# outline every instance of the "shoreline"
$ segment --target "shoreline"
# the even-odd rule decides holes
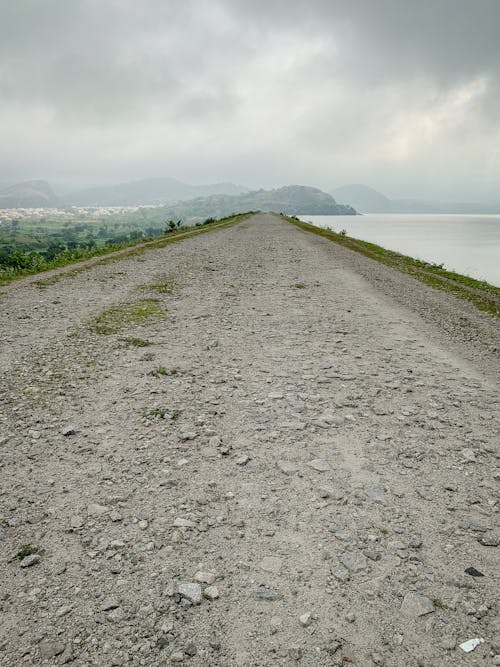
[[[478,310],[483,311],[496,318],[500,318],[500,288],[485,281],[445,269],[440,266],[393,251],[376,244],[351,237],[301,220],[292,216],[281,216],[287,221],[304,230],[317,234],[326,238],[378,262],[412,276],[419,281],[436,289],[450,293],[460,299],[471,302]]]

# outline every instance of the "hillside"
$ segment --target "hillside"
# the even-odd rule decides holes
[[[260,190],[235,196],[217,195],[209,197],[198,198],[165,208],[166,216],[176,219],[184,219],[192,217],[221,217],[236,213],[254,210],[282,212],[291,215],[356,215],[357,211],[353,207],[338,204],[332,196],[314,187],[295,185],[291,185],[271,190]]]
[[[47,182],[42,180],[32,180],[13,185],[0,190],[0,208],[35,208],[56,206],[59,201]]]
[[[191,185],[170,177],[146,179],[113,185],[85,189],[66,196],[66,201],[70,204],[82,206],[106,206],[151,205],[165,204],[190,199],[220,194],[236,195],[249,190],[245,187],[229,183],[220,183],[205,185]]]

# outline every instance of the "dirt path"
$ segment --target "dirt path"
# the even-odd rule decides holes
[[[498,499],[498,423],[500,399],[494,343],[495,329],[489,328],[488,349],[469,350],[417,312],[437,309],[433,292],[402,277],[397,295],[398,274],[268,215],[259,215],[238,225],[93,268],[42,289],[30,284],[3,296],[0,326],[0,550],[0,665],[151,666],[184,663],[199,667],[356,665],[419,666],[500,664],[499,566]],[[107,336],[91,332],[87,324],[109,307],[155,297],[167,312]],[[476,636],[485,641],[466,655],[457,645]],[[14,556],[27,544],[37,548],[23,562]],[[173,287],[171,294],[141,287],[148,283]],[[413,311],[401,303],[414,289],[415,295]],[[475,577],[463,571],[472,566],[485,576]]]

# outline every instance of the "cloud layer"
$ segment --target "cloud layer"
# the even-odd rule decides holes
[[[329,188],[348,182],[367,182],[394,196],[434,196],[461,199],[495,196],[500,180],[500,42],[496,34],[500,19],[500,3],[496,0],[350,0],[210,0],[79,0],[27,0],[2,4],[0,16],[0,182],[35,177],[76,185],[168,174],[194,182],[225,180],[268,186],[298,181]]]

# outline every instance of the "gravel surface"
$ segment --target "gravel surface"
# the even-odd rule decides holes
[[[300,230],[272,215],[258,215],[237,225],[92,268],[41,289],[31,282],[1,290],[0,351],[0,665],[151,666],[185,663],[194,667],[371,665],[420,666],[500,664],[498,480],[499,334],[497,322],[466,305],[326,240]],[[121,307],[145,299],[158,299],[165,312],[138,323],[120,321]],[[96,334],[91,324],[110,307],[121,330],[111,335]],[[166,283],[171,293],[145,286]]]

